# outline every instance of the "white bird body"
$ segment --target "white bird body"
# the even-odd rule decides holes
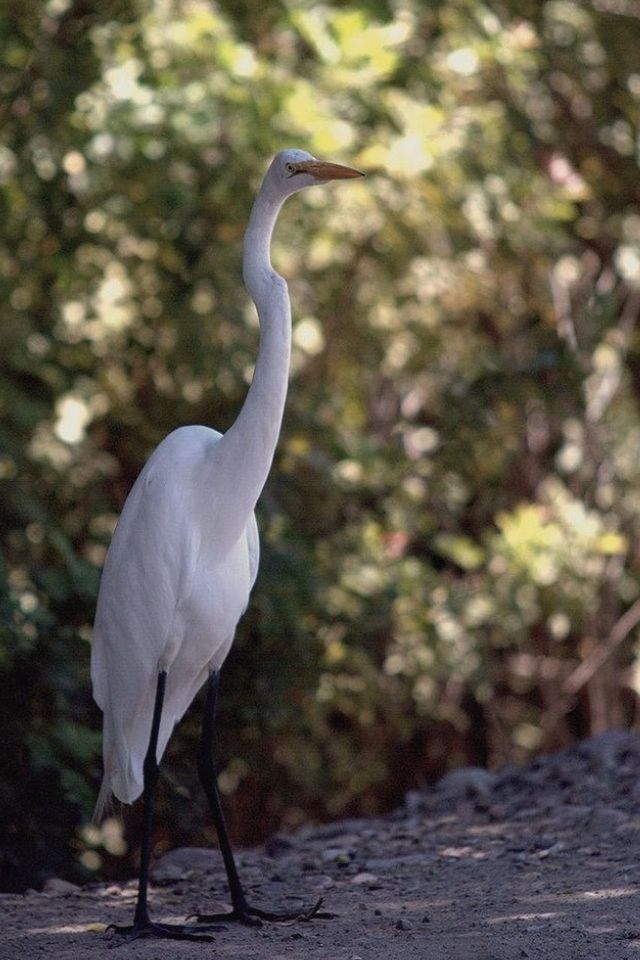
[[[104,776],[94,818],[99,821],[113,794],[123,802],[131,803],[143,792],[145,756],[148,748],[159,674],[167,674],[155,753],[159,763],[172,731],[208,675],[217,674],[230,648],[237,623],[247,606],[258,568],[259,544],[254,510],[270,469],[280,429],[287,390],[291,340],[291,315],[286,282],[271,267],[269,251],[271,236],[282,202],[297,190],[315,183],[361,175],[352,169],[317,160],[304,151],[288,150],[275,156],[254,203],[245,237],[243,271],[245,284],[257,307],[260,324],[260,346],[252,382],[238,418],[224,435],[204,426],[181,427],[165,438],[150,457],[127,498],[106,559],[99,592],[92,644],[92,679],[95,699],[104,714],[103,740]]]
[[[216,497],[216,460],[221,460],[220,433],[204,426],[187,426],[170,433],[155,450],[136,481],[126,501],[108,553],[101,582],[110,586],[99,595],[94,628],[92,674],[95,699],[105,716],[104,742],[105,786],[101,801],[107,800],[106,789],[128,804],[136,799],[143,790],[143,767],[159,669],[167,670],[167,686],[158,742],[158,762],[173,730],[211,670],[219,670],[229,650],[237,623],[245,610],[258,570],[259,544],[255,515],[252,510],[239,537],[223,553],[219,548],[229,521]]]

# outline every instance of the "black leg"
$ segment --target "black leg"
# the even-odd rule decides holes
[[[213,744],[215,728],[215,720],[219,683],[219,672],[212,672],[209,677],[198,757],[198,772],[210,806],[227,875],[233,911],[219,914],[193,914],[200,923],[213,923],[236,920],[251,925],[259,925],[262,920],[273,921],[287,921],[309,919],[316,914],[322,902],[320,899],[310,910],[290,913],[273,913],[249,906],[238,873],[230,841],[217,785],[217,770],[213,753]]]
[[[133,924],[129,926],[112,925],[111,929],[129,941],[142,937],[158,937],[170,939],[212,942],[214,938],[199,932],[195,932],[195,928],[182,925],[155,923],[150,920],[148,910],[148,882],[151,852],[151,841],[157,780],[159,771],[156,757],[158,736],[166,683],[166,672],[162,671],[158,676],[156,696],[149,743],[143,766],[144,780],[143,809],[143,831],[138,895]]]

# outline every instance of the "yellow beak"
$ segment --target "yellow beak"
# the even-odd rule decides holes
[[[308,161],[301,161],[291,165],[294,168],[289,176],[294,176],[299,173],[306,173],[312,176],[320,182],[341,179],[349,179],[364,176],[361,172],[352,168],[336,163],[318,160],[310,160]]]

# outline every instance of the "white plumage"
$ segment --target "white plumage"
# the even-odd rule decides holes
[[[167,670],[167,683],[156,756],[159,762],[173,729],[210,672],[220,668],[230,648],[237,623],[246,608],[258,569],[259,545],[255,516],[252,510],[239,538],[222,554],[220,550],[222,515],[216,508],[215,479],[220,467],[215,461],[221,435],[208,427],[190,426],[173,431],[155,450],[129,493],[106,560],[95,620],[92,665],[93,694],[104,715],[104,779],[95,818],[100,819],[111,794],[130,804],[143,792],[143,760],[146,753],[159,669]]]

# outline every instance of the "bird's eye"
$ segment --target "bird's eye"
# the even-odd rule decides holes
[[[301,171],[297,169],[295,163],[287,162],[286,165],[286,169],[289,173],[289,177],[292,177],[301,172]]]

